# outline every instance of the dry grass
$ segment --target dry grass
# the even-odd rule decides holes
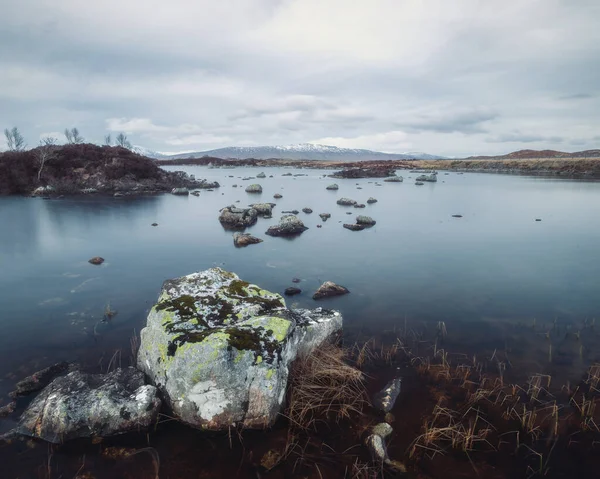
[[[354,415],[361,415],[364,407],[369,403],[364,385],[364,375],[360,370],[348,364],[346,360],[347,354],[343,348],[329,343],[324,343],[309,355],[295,361],[291,370],[288,393],[288,405],[286,414],[293,426],[305,429],[314,428],[319,421],[335,420],[336,422]]]

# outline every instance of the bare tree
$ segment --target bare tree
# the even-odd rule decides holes
[[[17,127],[13,127],[12,129],[5,129],[4,133],[7,140],[7,144],[10,151],[24,151],[27,145],[22,135]]]
[[[111,146],[112,142],[111,134],[106,134],[104,138],[104,145],[109,146]]]
[[[55,158],[55,146],[58,139],[51,137],[46,137],[41,139],[39,147],[34,151],[34,155],[38,166],[38,173],[37,178],[38,182],[40,182],[43,169],[47,162]]]
[[[75,128],[69,129],[71,130],[67,129],[66,128],[64,133],[68,144],[82,144],[84,141],[84,139],[80,134],[77,128],[73,127]]]
[[[131,144],[128,140],[127,136],[123,133],[119,133],[116,138],[116,145],[119,146],[129,149],[133,148]]]

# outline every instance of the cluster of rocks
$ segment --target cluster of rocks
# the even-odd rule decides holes
[[[416,178],[416,182],[422,183],[423,182],[437,182],[437,171],[436,173],[435,171],[428,175],[426,174],[421,175]]]

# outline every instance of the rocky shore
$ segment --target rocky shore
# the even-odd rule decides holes
[[[159,167],[154,160],[139,155],[125,148],[119,147],[100,146],[89,144],[41,147],[23,152],[8,152],[0,153],[0,195],[16,194],[54,197],[64,195],[91,194],[111,194],[117,196],[169,192],[184,189],[210,189],[219,187],[219,183],[198,180],[184,172],[168,172]],[[40,150],[46,147],[44,164],[40,159]]]

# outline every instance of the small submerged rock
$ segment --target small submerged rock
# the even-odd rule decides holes
[[[464,216],[459,214],[455,214],[451,216],[454,218],[461,218]]]
[[[299,211],[297,210],[289,210],[285,211],[282,211],[283,214],[285,214],[298,215],[299,213]]]
[[[91,264],[96,265],[100,265],[105,261],[104,258],[100,257],[94,257],[90,259],[87,261]]]
[[[298,217],[294,215],[283,215],[278,225],[276,225],[269,227],[265,234],[272,236],[293,236],[298,235],[308,229]]]
[[[328,186],[325,188],[328,190],[338,190],[339,188],[340,187],[336,184],[332,184]]]
[[[353,206],[357,204],[358,203],[354,200],[347,198],[341,198],[337,200],[337,204],[339,205],[346,206]]]
[[[338,285],[331,281],[327,281],[322,284],[318,289],[313,296],[313,299],[317,300],[322,298],[343,295],[348,294],[350,291],[346,288],[342,286]]]
[[[282,197],[282,195],[278,193],[277,193],[273,195],[273,198],[277,199],[281,199]]]
[[[173,188],[171,192],[174,195],[189,195],[189,190],[186,188]]]
[[[262,193],[262,186],[258,184],[250,184],[252,185],[247,186],[245,190],[248,193]]]
[[[365,225],[357,224],[343,224],[343,227],[346,229],[353,231],[360,231],[365,229],[366,227]]]
[[[314,211],[310,208],[303,208],[302,211],[306,214],[310,214]]]
[[[291,296],[296,295],[301,293],[303,291],[299,288],[295,287],[289,287],[285,289],[284,294],[287,296]]]
[[[385,387],[373,397],[373,406],[385,413],[387,413],[391,411],[401,391],[402,378],[395,378],[387,383]]]
[[[424,185],[425,184],[421,181],[417,181],[416,180],[415,185],[420,186]]]
[[[534,220],[537,222],[541,222],[543,220],[539,218],[538,218]]]
[[[403,182],[403,177],[401,176],[392,176],[387,178],[386,178],[382,181],[387,182]]]
[[[368,204],[374,204],[374,203],[378,202],[378,200],[372,197],[370,197],[367,201]]]
[[[280,176],[293,176],[293,174],[291,173],[285,173]]]
[[[158,223],[153,223],[150,225],[154,227],[158,226]]]
[[[354,208],[364,208],[367,206],[364,204],[356,204],[355,203]]]
[[[242,247],[263,242],[263,240],[252,235],[247,233],[242,233],[236,232],[233,236],[233,242],[236,247]]]
[[[261,178],[259,179],[266,178],[266,174],[264,172],[260,172],[262,173],[257,174],[256,178]]]

